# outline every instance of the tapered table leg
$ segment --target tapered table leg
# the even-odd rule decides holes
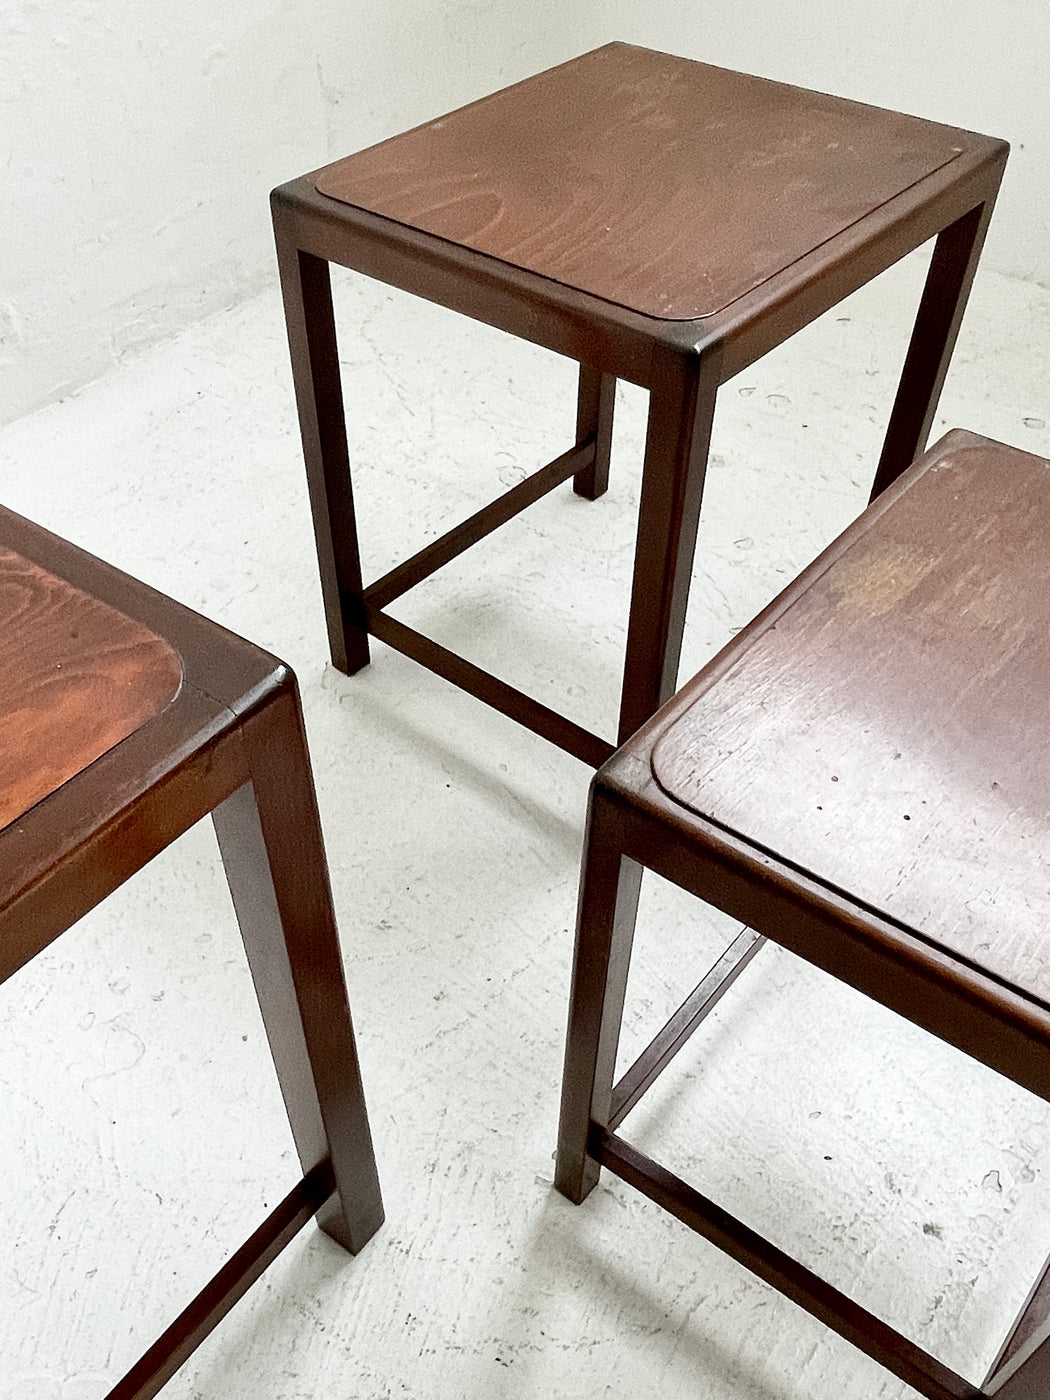
[[[667,358],[651,388],[618,736],[622,744],[675,692],[718,382],[718,367],[714,353],[698,357]]]
[[[586,1153],[589,1122],[607,1123],[641,881],[642,867],[622,855],[616,836],[617,815],[599,791],[593,792],[580,895],[563,1083],[555,1184],[559,1191],[578,1204],[597,1183],[600,1168]]]
[[[369,647],[364,621],[363,586],[345,426],[340,370],[328,262],[298,249],[277,224],[277,251],[292,366],[332,662],[337,669],[351,675],[369,663]]]
[[[219,843],[274,1061],[304,1174],[330,1157],[336,1190],[316,1216],[321,1227],[353,1254],[362,1248],[384,1218],[362,1087],[318,816],[296,692],[291,682],[282,695],[249,723],[244,736],[252,778],[212,813]]]
[[[926,446],[991,217],[994,201],[990,199],[944,229],[937,239],[871,493],[872,500],[901,473]]]

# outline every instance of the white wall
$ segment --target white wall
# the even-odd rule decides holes
[[[580,0],[571,5],[515,0],[242,0],[226,5],[187,0],[0,0],[0,423],[27,411],[104,370],[124,353],[240,297],[273,276],[266,195],[273,184],[611,38],[621,38],[930,116],[1011,138],[1016,146],[987,252],[988,266],[1050,284],[1050,123],[1042,57],[1050,52],[1050,7],[1040,0],[884,0],[877,11],[857,0],[796,0],[792,6],[761,0]]]
[[[233,302],[274,274],[267,196],[272,185],[597,43],[573,20],[553,22],[556,6],[536,6],[524,17],[512,0],[239,0],[0,0],[0,423],[30,410],[105,370],[128,349],[158,338],[208,311]]]

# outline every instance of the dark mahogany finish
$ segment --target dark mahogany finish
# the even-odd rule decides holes
[[[0,980],[9,977],[194,823],[211,813],[304,1176],[300,1183],[110,1394],[112,1400],[145,1400],[156,1393],[311,1216],[351,1253],[363,1247],[383,1217],[295,679],[282,662],[8,511],[0,510],[0,851]]]
[[[614,381],[622,377],[650,390],[650,409],[618,734],[623,741],[674,692],[716,394],[718,386],[932,236],[937,243],[875,480],[876,492],[897,476],[925,443],[1005,163],[1006,144],[956,129],[621,44],[612,44],[282,187],[272,195],[274,222],[333,663],[350,674],[367,663],[370,632],[594,765],[613,747],[393,619],[385,609],[401,593],[570,475],[578,493],[593,498],[606,488]],[[431,548],[368,589],[362,585],[328,270],[330,261],[342,264],[573,358],[581,364],[577,446]]]
[[[1031,739],[1050,728],[1050,462],[956,431],[928,452],[625,746],[594,780],[580,903],[556,1184],[573,1201],[584,1199],[605,1164],[934,1400],[1045,1400],[1050,1382],[1050,1279],[1044,1274],[982,1386],[978,1389],[617,1136],[618,1124],[766,937],[790,949],[1046,1099],[1050,1099],[1050,828],[1046,747]],[[641,872],[646,866],[750,925],[618,1085],[612,1083]]]
[[[316,180],[322,193],[658,319],[694,320],[714,314],[962,153],[961,133],[914,118],[639,48],[610,45],[330,166]]]

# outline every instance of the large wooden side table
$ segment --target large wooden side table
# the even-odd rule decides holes
[[[621,742],[674,692],[717,388],[721,384],[925,241],[938,238],[874,483],[876,493],[897,476],[925,443],[1006,159],[1005,143],[911,117],[622,44],[611,44],[276,189],[272,209],[332,657],[335,667],[350,674],[367,664],[369,632],[593,765],[605,760],[614,746],[403,624],[386,611],[396,598],[569,476],[579,494],[593,498],[606,489],[615,379],[622,378],[649,389],[650,404],[618,731]],[[580,364],[576,444],[553,462],[367,588],[362,584],[328,264],[351,268],[565,355]]]

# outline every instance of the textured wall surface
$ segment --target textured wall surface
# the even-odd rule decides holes
[[[767,0],[743,7],[725,0],[584,0],[570,9],[542,0],[523,8],[504,0],[336,0],[242,0],[235,6],[140,0],[0,0],[0,268],[0,422],[9,420],[98,375],[126,353],[258,288],[273,275],[266,197],[272,184],[615,37],[1005,135],[1016,145],[988,250],[989,267],[1050,284],[1050,130],[1047,89],[1038,68],[1050,40],[1050,11],[1038,0],[933,0],[925,6],[887,0],[875,11],[856,0],[786,9]]]
[[[265,183],[324,142],[323,102],[314,65],[294,42],[296,13],[308,7],[261,0],[234,7],[143,0],[43,0],[0,11],[0,114],[5,170],[0,196],[4,275],[0,284],[0,350],[3,384],[0,416],[9,417],[106,368],[124,351],[234,299],[259,280],[267,251]]]
[[[3,232],[0,290],[0,421],[8,421],[105,370],[130,348],[147,343],[259,287],[273,275],[267,198],[270,187],[355,146],[366,144],[598,42],[575,20],[549,22],[553,7],[534,7],[526,18],[514,18],[508,0],[411,0],[397,5],[325,3],[321,0],[244,0],[233,6],[147,0],[0,0],[0,228]]]

